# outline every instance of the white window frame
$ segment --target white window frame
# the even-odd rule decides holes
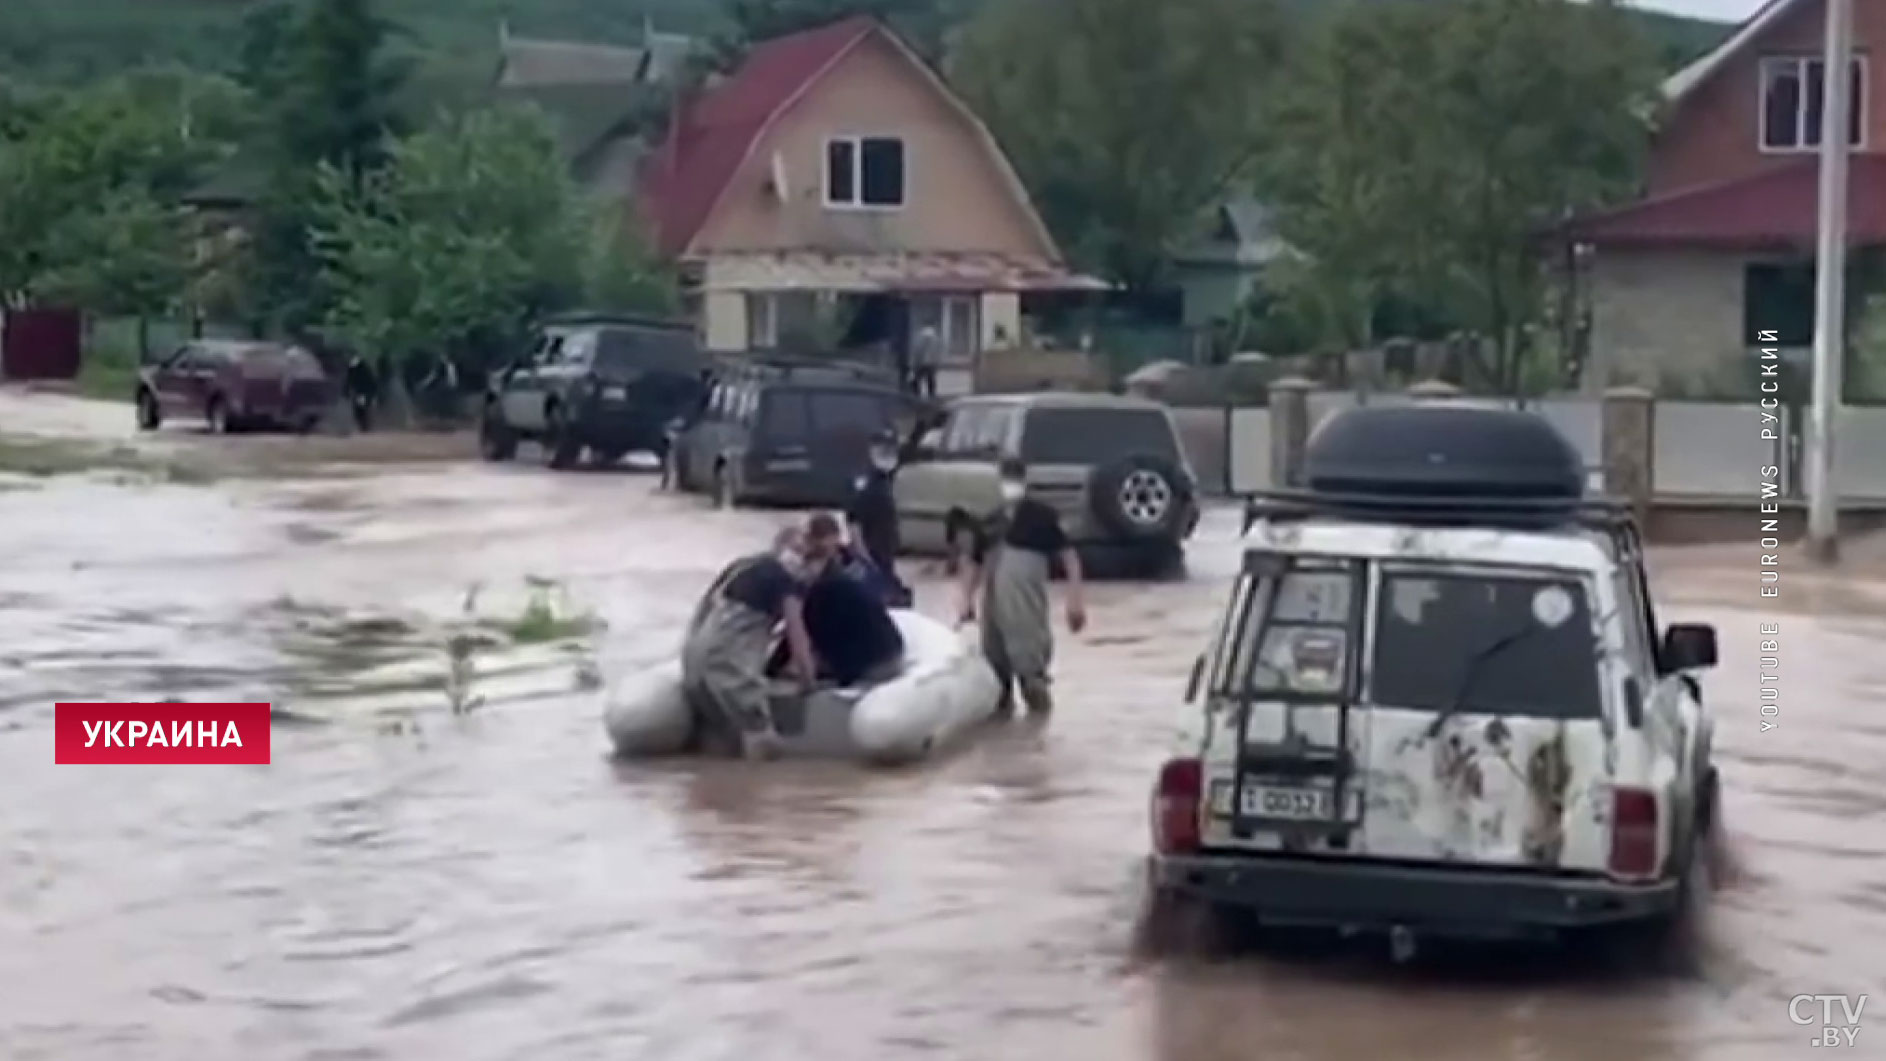
[[[879,212],[895,212],[903,209],[910,199],[910,179],[911,173],[909,143],[901,136],[881,134],[858,134],[827,137],[824,144],[821,162],[821,198],[825,207],[832,210]],[[873,204],[863,202],[863,143],[870,140],[890,140],[899,143],[903,158],[903,167],[899,201],[894,204]],[[842,142],[851,144],[853,200],[836,200],[831,197],[831,145]]]
[[[779,301],[776,292],[748,291],[745,297],[745,305],[747,330],[746,345],[749,350],[777,348],[778,343]]]
[[[1806,143],[1807,121],[1807,68],[1823,58],[1819,54],[1766,55],[1760,59],[1756,81],[1757,107],[1757,146],[1760,153],[1767,155],[1793,155],[1817,151],[1819,146]],[[1768,138],[1768,111],[1767,98],[1771,79],[1770,70],[1784,65],[1795,68],[1801,86],[1796,113],[1797,143],[1791,146],[1770,146]],[[1865,151],[1868,139],[1868,118],[1870,75],[1867,54],[1857,53],[1852,55],[1859,107],[1858,122],[1858,138],[1852,142],[1850,151]],[[1823,125],[1827,103],[1823,100]]]

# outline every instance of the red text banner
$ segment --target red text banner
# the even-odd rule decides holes
[[[264,765],[270,762],[270,704],[262,703],[151,704],[147,703],[61,703],[55,707],[55,763],[63,765]]]

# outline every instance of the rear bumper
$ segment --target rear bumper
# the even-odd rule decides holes
[[[666,421],[631,404],[591,399],[579,406],[571,427],[583,444],[598,447],[628,450],[658,450],[666,445],[669,434]]]
[[[1400,927],[1442,936],[1525,937],[1643,921],[1675,911],[1681,894],[1676,881],[1631,886],[1593,878],[1439,867],[1422,867],[1309,857],[1205,854],[1151,857],[1151,878],[1158,889],[1253,912],[1262,922],[1379,930]]]

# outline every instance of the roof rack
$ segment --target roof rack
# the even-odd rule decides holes
[[[1519,496],[1338,493],[1298,489],[1277,489],[1244,494],[1244,534],[1259,520],[1286,522],[1331,517],[1358,522],[1409,524],[1428,526],[1484,526],[1514,529],[1548,529],[1572,524],[1606,532],[1631,525],[1634,513],[1629,501],[1608,497],[1533,497]]]
[[[721,362],[728,369],[734,371],[750,371],[762,374],[770,372],[788,376],[798,373],[821,374],[871,380],[894,380],[894,373],[888,369],[862,362],[778,354],[762,354],[728,357]]]
[[[605,311],[573,311],[546,316],[541,322],[545,326],[621,325],[670,329],[681,329],[692,330],[694,325],[688,321],[643,314],[609,312]]]

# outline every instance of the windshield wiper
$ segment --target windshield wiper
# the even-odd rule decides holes
[[[1493,640],[1474,653],[1465,664],[1462,678],[1447,708],[1438,714],[1428,730],[1429,737],[1437,736],[1443,723],[1464,711],[1467,698],[1488,663],[1506,649],[1542,629],[1540,625],[1528,624],[1507,633]]]

